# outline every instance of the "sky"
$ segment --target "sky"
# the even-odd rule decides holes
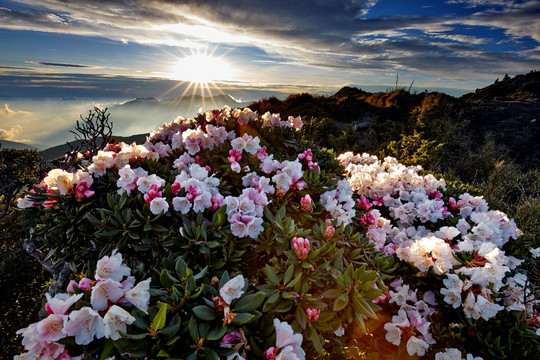
[[[174,98],[193,91],[205,94],[227,93],[243,101],[251,101],[272,95],[284,96],[294,93],[332,94],[344,86],[354,86],[369,91],[384,91],[397,85],[417,91],[439,91],[458,96],[490,84],[507,74],[512,76],[540,69],[540,0],[281,0],[265,1],[213,0],[207,1],[183,0],[91,0],[0,0],[0,139],[31,142],[44,141],[48,133],[66,128],[68,121],[90,105],[119,102],[139,97]]]

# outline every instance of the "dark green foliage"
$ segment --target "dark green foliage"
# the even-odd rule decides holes
[[[2,350],[2,358],[10,358],[21,352],[20,340],[16,336],[15,331],[37,320],[41,303],[40,299],[44,289],[43,285],[48,278],[48,275],[37,261],[23,250],[22,244],[26,234],[20,223],[18,213],[13,209],[16,205],[15,198],[21,189],[30,187],[41,179],[43,174],[41,168],[42,163],[40,154],[34,150],[3,149],[0,153],[0,292],[0,334],[0,346]]]

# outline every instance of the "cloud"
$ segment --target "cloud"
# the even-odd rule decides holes
[[[36,63],[42,65],[46,66],[61,67],[81,68],[90,68],[91,66],[86,65],[74,64],[62,63],[44,62],[38,62]]]
[[[5,129],[0,129],[0,140],[7,140],[9,141],[15,139],[21,132],[22,134],[22,126],[20,125],[16,125],[7,130]]]
[[[20,116],[27,116],[32,114],[31,112],[19,110],[17,111],[10,109],[8,104],[6,102],[3,109],[0,109],[0,119],[5,119]]]
[[[0,27],[103,37],[124,43],[176,46],[189,49],[207,45],[222,45],[241,50],[257,49],[262,53],[255,61],[273,61],[326,70],[353,71],[368,69],[376,71],[393,71],[400,69],[450,76],[473,76],[477,72],[469,66],[484,63],[481,70],[492,74],[521,69],[529,70],[537,52],[527,51],[503,54],[505,68],[495,62],[501,53],[485,51],[482,46],[492,42],[491,38],[460,33],[455,29],[460,26],[501,29],[508,38],[502,40],[531,39],[540,44],[540,3],[536,1],[496,0],[451,0],[446,2],[471,9],[468,15],[442,14],[435,16],[402,16],[366,17],[378,0],[313,0],[277,1],[255,0],[248,2],[239,0],[195,2],[191,0],[168,1],[164,0],[137,1],[133,0],[96,1],[74,0],[68,2],[57,0],[19,0],[29,6],[27,11],[0,8]],[[86,65],[50,62],[41,62],[47,66],[82,67]],[[422,64],[428,57],[431,63],[426,66]]]

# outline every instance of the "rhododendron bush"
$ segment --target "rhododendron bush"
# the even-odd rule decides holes
[[[520,233],[513,221],[501,212],[491,210],[483,199],[447,189],[446,181],[422,173],[420,168],[402,166],[395,159],[345,153],[338,157],[303,140],[301,118],[282,120],[278,114],[258,115],[247,108],[242,110],[225,108],[190,119],[179,118],[152,133],[144,145],[111,144],[91,158],[80,155],[78,167],[70,171],[54,169],[37,186],[18,201],[33,242],[60,269],[67,263],[72,273],[70,284],[60,284],[63,290],[46,296],[43,319],[19,331],[26,351],[17,358],[102,359],[138,358],[219,359],[396,358],[474,359],[495,357],[507,350],[489,328],[509,325],[520,340],[521,357],[538,350],[540,333],[534,293],[522,268],[539,253],[517,245]]]

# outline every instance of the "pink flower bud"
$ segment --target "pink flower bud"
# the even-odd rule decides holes
[[[306,311],[307,321],[310,322],[316,321],[319,317],[320,313],[320,309],[307,308]]]
[[[175,181],[171,186],[171,190],[174,195],[177,195],[181,188],[181,184],[180,183]]]
[[[310,247],[310,243],[308,239],[299,237],[294,237],[293,240],[293,248],[296,254],[301,261],[305,260],[309,251]]]
[[[266,360],[273,360],[276,358],[277,354],[277,350],[275,347],[271,347],[265,351],[264,355]]]
[[[84,291],[89,291],[90,289],[91,284],[95,281],[93,280],[88,278],[84,278],[80,280],[78,285],[76,286],[80,289]]]
[[[324,240],[328,240],[332,238],[335,232],[335,228],[331,225],[328,225],[324,234],[323,237]]]
[[[314,210],[311,208],[312,202],[312,200],[309,194],[308,194],[303,197],[302,197],[300,201],[301,209],[306,212],[311,212]]]
[[[70,293],[74,293],[75,290],[73,289],[76,287],[78,287],[78,285],[76,281],[72,280],[71,279],[68,285],[66,290]]]

